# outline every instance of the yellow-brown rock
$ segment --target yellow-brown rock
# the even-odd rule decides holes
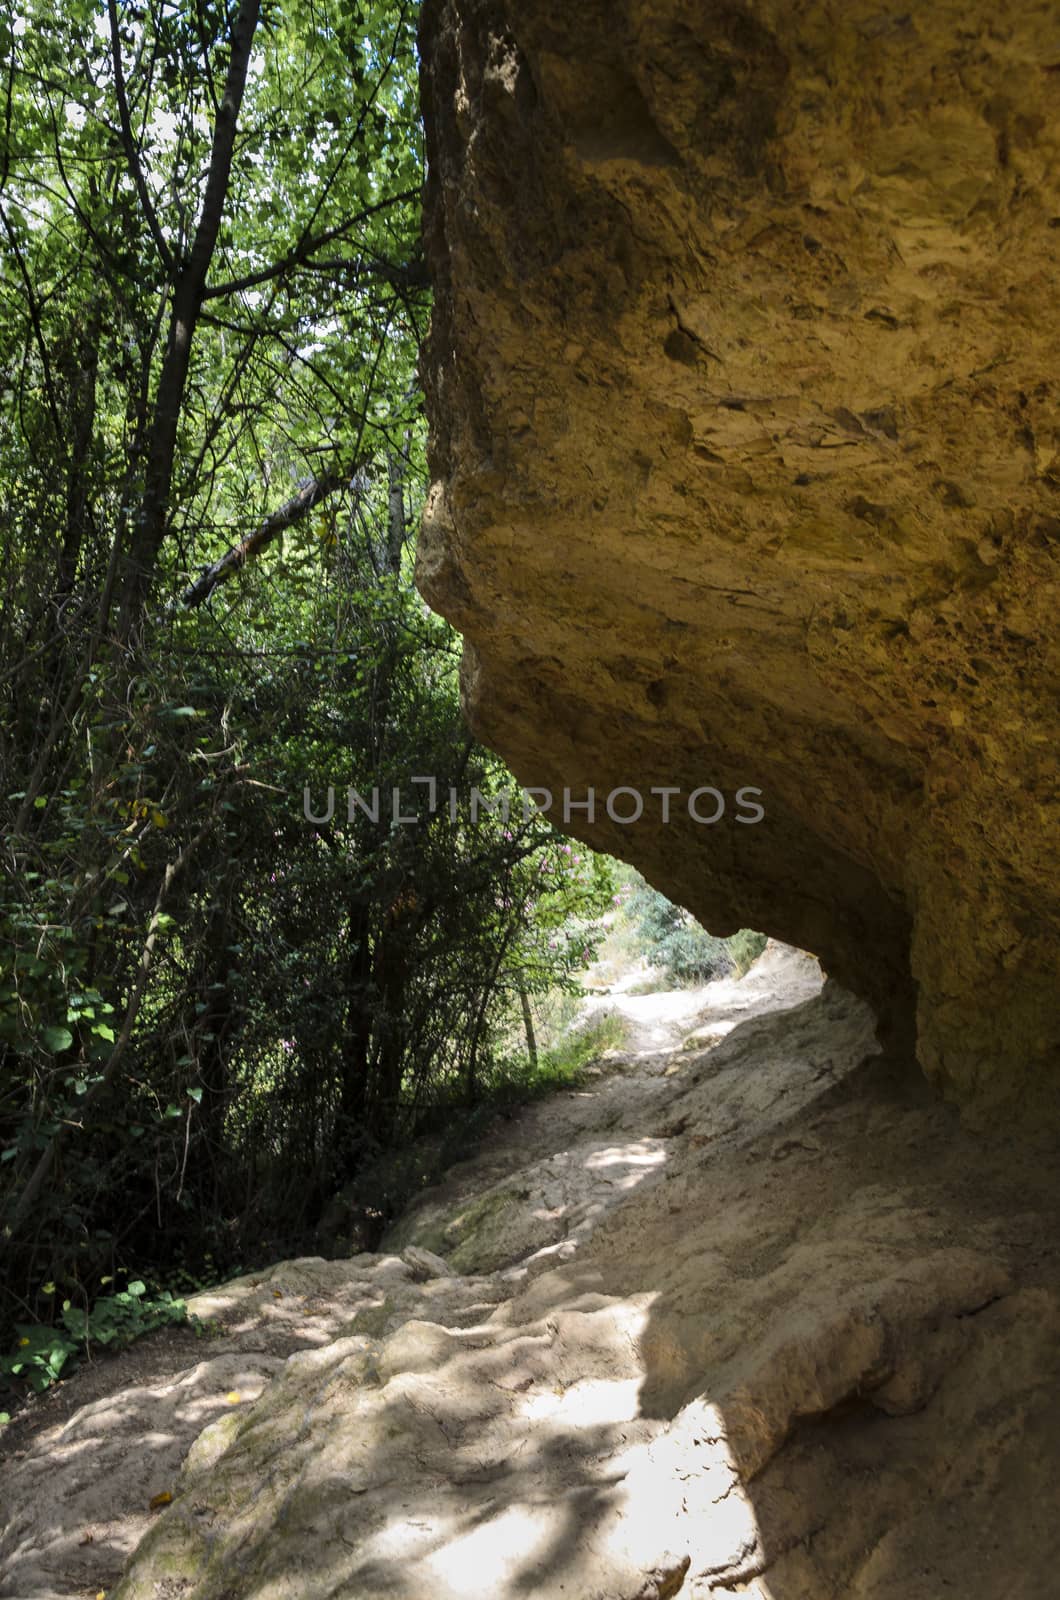
[[[1060,509],[1060,16],[1055,0],[932,0],[916,8],[890,1],[427,0],[422,31],[429,150],[428,249],[438,297],[423,368],[433,435],[432,486],[419,563],[423,593],[466,634],[465,702],[476,731],[509,759],[522,783],[598,793],[597,823],[575,811],[568,830],[629,859],[719,934],[749,924],[818,953],[831,974],[873,1001],[896,1047],[912,1042],[932,1079],[978,1108],[1054,1094],[1058,1034],[1055,630]],[[760,787],[767,817],[757,826],[695,824],[680,803],[664,826],[656,803],[631,827],[609,821],[601,802],[614,787]]]

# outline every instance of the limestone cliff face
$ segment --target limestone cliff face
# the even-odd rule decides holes
[[[1058,667],[1052,654],[1060,521],[1060,17],[1054,0],[938,0],[912,9],[893,0],[426,0],[423,24],[425,106],[429,141],[428,246],[438,297],[423,369],[433,433],[432,488],[419,562],[422,591],[466,633],[465,692],[472,723],[529,784],[598,792],[597,823],[575,812],[570,831],[629,859],[718,933],[747,923],[818,953],[829,972],[868,998],[944,1089],[982,1107],[1050,1085],[1060,1028],[1055,971],[1059,876],[1055,802]],[[704,786],[730,796],[728,814],[712,827],[691,821],[682,802],[662,825],[657,801],[630,827],[608,820],[601,801],[615,786]],[[731,798],[742,785],[761,787],[766,820],[740,826]]]

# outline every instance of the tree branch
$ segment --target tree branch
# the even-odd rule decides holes
[[[178,427],[184,401],[193,340],[228,193],[237,128],[262,0],[243,0],[231,27],[229,64],[222,99],[216,117],[204,195],[190,253],[175,279],[167,346],[159,379],[147,452],[139,523],[127,561],[120,629],[123,640],[129,638],[138,625],[147,592],[152,582],[157,555],[166,535]]]
[[[116,96],[123,146],[145,219],[167,275],[172,276],[174,271],[174,261],[164,236],[148,189],[132,131],[121,51],[119,24],[116,0],[107,0]]]
[[[314,238],[302,240],[277,262],[268,267],[222,284],[206,288],[203,300],[225,297],[283,276],[298,267],[307,264],[316,252],[341,237],[351,229],[391,206],[416,200],[422,191],[417,187],[379,201]]]
[[[258,529],[241,542],[231,547],[224,556],[203,570],[199,578],[184,591],[180,598],[180,604],[187,609],[197,608],[224,582],[289,528],[301,521],[317,505],[349,481],[350,474],[333,472],[305,483],[294,497],[264,519]]]
[[[4,208],[0,206],[0,218],[22,280],[31,329],[41,363],[42,377],[46,401],[54,432],[57,449],[65,454],[65,436],[52,374],[51,363],[41,321],[39,305],[32,279],[19,244],[16,233]]]

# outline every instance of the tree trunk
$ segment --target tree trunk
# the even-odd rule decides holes
[[[370,1070],[373,1009],[370,996],[371,956],[369,945],[369,920],[365,908],[356,902],[350,905],[347,934],[349,952],[347,968],[345,1019],[345,1049],[343,1055],[338,1120],[340,1141],[343,1146],[365,1132],[368,1088]]]
[[[70,372],[70,456],[67,471],[66,524],[57,577],[57,594],[66,597],[72,590],[78,562],[88,527],[89,512],[91,448],[95,429],[100,327],[100,310],[96,304],[75,343]]]
[[[222,99],[216,116],[210,162],[203,202],[191,250],[176,276],[166,348],[155,400],[153,420],[147,446],[143,496],[138,521],[126,559],[120,632],[127,640],[138,626],[167,528],[178,427],[185,395],[193,341],[228,194],[236,131],[260,10],[260,0],[243,0],[232,28],[230,60]]]
[[[399,574],[407,531],[407,523],[405,507],[405,480],[407,461],[406,455],[390,450],[387,454],[388,480],[388,527],[387,564],[389,572],[395,576]]]
[[[524,987],[520,981],[518,990],[522,1013],[528,1056],[532,1070],[536,1073],[538,1066],[538,1054],[536,1036],[533,1018],[528,996]]]

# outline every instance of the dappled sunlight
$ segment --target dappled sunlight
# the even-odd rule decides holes
[[[21,1475],[5,1485],[4,1514],[0,1522],[0,1565],[5,1573],[18,1570],[22,1588],[3,1588],[4,1593],[37,1593],[34,1583],[54,1586],[53,1575],[85,1574],[77,1592],[97,1592],[102,1583],[108,1586],[156,1514],[152,1497],[176,1492],[189,1442],[222,1417],[236,1418],[259,1398],[279,1363],[247,1353],[207,1357],[163,1380],[123,1387],[86,1403],[63,1423],[44,1430],[17,1469]],[[121,1371],[120,1358],[111,1368],[117,1378]],[[74,1374],[74,1387],[87,1372]]]
[[[435,1576],[456,1591],[466,1590],[468,1573],[474,1573],[486,1593],[500,1593],[502,1585],[517,1577],[521,1570],[530,1569],[546,1556],[556,1530],[557,1516],[563,1517],[562,1507],[547,1499],[536,1505],[508,1507],[490,1521],[456,1537],[430,1554],[424,1562],[425,1575]]]
[[[631,1554],[650,1557],[658,1541],[649,1523],[629,1525],[635,1541],[648,1542],[638,1554],[624,1544],[620,1526],[628,1520],[623,1488],[630,1442],[649,1438],[638,1410],[643,1374],[635,1353],[649,1317],[648,1300],[637,1303],[611,1301],[586,1311],[568,1310],[513,1337],[510,1332],[481,1350],[468,1349],[417,1378],[397,1374],[380,1397],[392,1429],[403,1406],[433,1420],[448,1445],[446,1483],[421,1499],[408,1480],[385,1521],[364,1539],[355,1573],[405,1596],[533,1595],[554,1571],[576,1587],[583,1562],[594,1579],[626,1568]],[[497,1408],[496,1390],[509,1398]],[[421,1471],[430,1464],[416,1451]]]
[[[918,1459],[915,1452],[889,1472],[878,1456],[881,1431],[894,1426],[872,1397],[916,1318],[968,1321],[968,1313],[1004,1301],[1003,1282],[985,1257],[949,1246],[955,1219],[936,1208],[899,1208],[853,1164],[853,1191],[823,1189],[825,1147],[851,1134],[851,1101],[830,1091],[867,1056],[872,1020],[863,1006],[814,1000],[752,1021],[709,1068],[691,1051],[674,1054],[683,1083],[623,1072],[602,1089],[590,1119],[564,1122],[568,1097],[555,1097],[552,1122],[536,1111],[461,1175],[469,1185],[413,1215],[449,1259],[412,1237],[397,1254],[288,1262],[217,1292],[240,1317],[257,1313],[257,1342],[328,1300],[320,1324],[338,1330],[322,1348],[294,1348],[255,1403],[242,1404],[252,1352],[192,1368],[197,1394],[133,1389],[82,1414],[93,1437],[71,1441],[76,1461],[38,1458],[40,1474],[71,1471],[87,1485],[37,1521],[55,1562],[73,1556],[90,1507],[75,1496],[105,1499],[95,1456],[140,1429],[139,1517],[124,1530],[147,1533],[114,1600],[152,1600],[178,1572],[204,1600],[289,1600],[292,1594],[388,1595],[393,1600],[549,1600],[588,1596],[799,1600],[824,1591],[819,1575],[860,1570],[859,1518],[879,1530]],[[899,1408],[918,1398],[916,1361],[890,1387]],[[153,1493],[171,1487],[175,1506],[148,1516],[143,1479]],[[804,966],[792,959],[785,1001],[803,988]],[[935,1466],[952,1458],[949,1434],[924,1457]],[[828,1538],[817,1539],[822,1494],[831,1506]],[[179,1467],[183,1439],[214,1417]],[[905,1558],[880,1544],[881,1571]],[[551,1155],[530,1145],[552,1134]]]
[[[629,1183],[636,1183],[643,1174],[643,1169],[658,1167],[666,1162],[666,1150],[653,1141],[639,1141],[633,1144],[594,1151],[583,1164],[587,1170],[613,1169],[617,1167],[637,1169],[629,1174]]]
[[[445,1482],[436,1479],[422,1445],[415,1450],[415,1467],[392,1496],[382,1488],[346,1581],[372,1582],[405,1600],[466,1600],[473,1594],[512,1599],[554,1592],[624,1592],[631,1581],[652,1582],[671,1593],[686,1575],[689,1594],[705,1593],[695,1579],[741,1582],[756,1600],[780,1600],[756,1574],[766,1563],[758,1522],[731,1451],[722,1409],[702,1396],[684,1407],[672,1421],[644,1418],[640,1409],[653,1296],[608,1302],[588,1312],[564,1311],[533,1334],[521,1332],[487,1349],[458,1351],[418,1377],[397,1374],[378,1399],[384,1411],[373,1432],[401,1432],[401,1412],[431,1419],[447,1448]],[[498,1412],[487,1390],[499,1388],[511,1396],[511,1408]],[[367,1484],[371,1469],[362,1462],[354,1482]]]
[[[590,1425],[595,1426],[634,1420],[638,1416],[640,1379],[622,1380],[593,1379],[574,1383],[567,1390],[543,1391],[526,1395],[521,1410],[526,1420],[535,1427],[550,1421],[560,1422],[566,1428]]]
[[[622,1519],[614,1535],[619,1548],[636,1550],[653,1539],[669,1548],[689,1554],[689,1575],[724,1574],[729,1581],[740,1581],[765,1564],[765,1556],[753,1503],[742,1482],[740,1472],[729,1445],[727,1428],[722,1409],[703,1396],[691,1402],[649,1443],[632,1449],[624,1466]]]

